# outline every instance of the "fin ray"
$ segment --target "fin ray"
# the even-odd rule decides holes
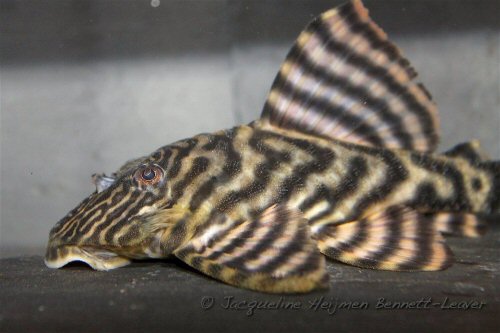
[[[304,292],[327,287],[328,277],[325,268],[325,260],[317,248],[316,243],[310,236],[309,227],[306,220],[297,212],[293,212],[282,205],[276,205],[267,209],[259,216],[252,220],[235,220],[222,215],[218,217],[219,221],[210,225],[199,232],[188,242],[174,251],[174,255],[191,266],[215,278],[237,286],[267,292]]]
[[[461,213],[438,213],[430,216],[438,231],[439,231],[446,235],[457,236],[461,236],[474,238],[482,236],[487,231],[487,222],[485,217],[483,217],[471,214]]]
[[[354,0],[345,5],[326,12],[312,22],[308,26],[300,35],[285,60],[273,84],[259,123],[263,126],[274,126],[371,146],[412,149],[423,151],[431,151],[435,149],[438,139],[438,127],[437,110],[428,93],[422,85],[414,81],[416,73],[409,63],[401,54],[397,47],[388,41],[386,34],[369,17],[367,11],[359,0]]]
[[[452,253],[444,242],[444,239],[425,214],[420,214],[410,208],[398,206],[393,206],[384,211],[372,214],[360,220],[338,225],[327,226],[317,235],[320,251],[331,258],[360,267],[386,270],[409,271],[416,271],[421,270],[428,271],[444,269],[450,265],[452,260]]]

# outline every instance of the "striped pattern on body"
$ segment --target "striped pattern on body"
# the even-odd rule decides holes
[[[333,237],[328,233],[337,226],[362,219],[372,212],[383,212],[387,207],[406,206],[422,212],[415,221],[422,237],[428,234],[437,237],[437,244],[443,244],[438,232],[438,224],[445,230],[450,223],[443,223],[443,218],[435,223],[422,214],[434,212],[482,212],[488,208],[487,198],[490,191],[488,179],[492,177],[485,171],[479,171],[472,165],[464,165],[463,161],[441,156],[425,155],[431,166],[418,163],[423,155],[405,151],[393,152],[383,149],[349,145],[311,137],[298,133],[282,137],[276,133],[240,127],[235,132],[250,132],[243,135],[231,134],[234,139],[233,146],[252,147],[242,151],[239,160],[246,161],[240,166],[248,177],[230,177],[220,166],[233,159],[228,155],[221,159],[228,147],[221,146],[213,168],[207,168],[208,175],[199,179],[211,179],[210,192],[203,185],[196,187],[198,192],[185,194],[185,205],[190,207],[193,215],[199,215],[199,230],[203,231],[211,227],[215,217],[222,212],[235,218],[253,219],[268,206],[279,203],[301,211],[308,220],[313,234],[320,242],[320,250],[330,256],[335,257],[328,247],[328,242],[323,249],[321,241]],[[409,270],[441,268],[450,264],[444,258],[442,265],[428,265],[422,260],[421,266],[410,266]],[[472,184],[477,177],[485,178],[485,185],[480,192],[470,186],[464,187],[464,181]],[[440,199],[430,198],[422,188],[432,188]],[[473,236],[476,222],[471,220],[469,225],[470,231],[462,234]],[[411,223],[416,214],[403,214]],[[397,249],[389,247],[384,249],[386,256]],[[398,220],[385,226],[389,233]],[[447,172],[441,173],[435,165],[445,167]],[[201,207],[192,203],[202,201],[205,206]],[[246,139],[248,143],[238,141],[240,137]],[[186,174],[190,174],[190,168],[186,166]],[[358,231],[351,236],[358,237]],[[376,247],[384,247],[379,242]]]
[[[162,148],[144,160],[142,164],[156,164],[164,166],[169,181],[163,190],[172,195],[155,198],[150,192],[130,192],[130,187],[123,182],[102,194],[108,196],[105,200],[99,195],[83,202],[79,210],[68,215],[69,222],[53,229],[52,237],[77,245],[100,244],[130,257],[163,257],[183,246],[188,248],[195,236],[210,239],[217,220],[223,217],[227,222],[226,231],[243,224],[251,234],[259,217],[268,207],[279,204],[301,212],[309,224],[313,238],[317,240],[320,251],[333,258],[363,267],[406,270],[439,269],[450,265],[450,256],[432,259],[435,254],[449,254],[437,231],[446,232],[457,220],[450,219],[448,213],[440,213],[440,218],[427,218],[425,223],[412,223],[424,221],[424,217],[410,218],[401,225],[403,214],[393,221],[382,220],[379,224],[372,222],[371,211],[383,215],[387,207],[407,206],[426,213],[439,212],[483,212],[486,208],[491,176],[464,159],[360,146],[278,129],[272,132],[253,127],[243,126],[209,135],[205,134]],[[404,233],[413,233],[421,237],[437,237],[435,242],[414,242],[407,251],[414,250],[411,256],[400,258],[397,264],[392,259],[382,262],[379,258],[393,258],[403,251],[400,244],[415,236],[402,237]],[[139,212],[146,203],[160,207],[170,201],[177,205],[154,215],[149,220],[146,212],[133,221],[120,219],[124,215]],[[462,235],[477,236],[476,219],[464,220]],[[198,269],[203,252],[187,255],[185,250],[178,255]],[[211,243],[212,252],[224,252],[224,248],[238,242],[239,238]],[[353,260],[353,248],[358,254],[364,251],[372,253],[375,259]],[[272,228],[272,235],[275,240],[286,238],[287,228]],[[424,258],[417,246],[440,248],[436,253],[427,249],[428,258]],[[223,269],[219,267],[215,273],[213,263],[209,275],[224,276]],[[286,261],[287,257],[277,252],[271,258]],[[148,231],[139,224],[145,221],[150,223]],[[392,235],[385,238],[383,231]],[[480,189],[476,184],[482,178]],[[420,257],[420,261],[412,260],[416,256]],[[229,270],[239,268],[228,265]],[[158,241],[147,242],[152,237]],[[99,199],[101,204],[92,206]]]
[[[173,255],[206,274],[233,285],[268,292],[303,292],[326,287],[328,283],[324,256],[361,267],[390,270],[440,270],[450,265],[453,257],[441,234],[476,237],[485,231],[483,215],[500,210],[500,163],[486,160],[477,142],[462,144],[441,155],[433,153],[438,141],[438,119],[436,107],[423,86],[415,81],[416,73],[397,48],[371,19],[359,0],[354,1],[323,14],[302,32],[286,58],[273,84],[260,119],[248,125],[209,134],[203,134],[162,147],[150,155],[129,161],[111,176],[95,174],[92,178],[97,190],[59,222],[51,231],[46,256],[47,266],[57,268],[73,260],[83,260],[96,269],[105,270],[123,266],[132,258],[161,258]]]

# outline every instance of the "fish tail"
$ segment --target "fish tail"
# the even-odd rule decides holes
[[[491,181],[491,185],[490,192],[487,199],[486,204],[486,213],[494,213],[492,214],[500,213],[500,161],[488,161],[480,163],[480,168],[487,171],[490,175]]]
[[[444,154],[449,157],[459,158],[468,162],[476,171],[476,175],[471,178],[471,185],[472,191],[476,191],[483,199],[481,213],[488,214],[494,214],[500,212],[500,161],[491,160],[485,152],[480,147],[479,141],[473,139],[473,141],[460,144],[454,147]],[[486,177],[481,177],[482,174]]]

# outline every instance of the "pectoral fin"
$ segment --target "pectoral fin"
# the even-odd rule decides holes
[[[280,205],[268,208],[253,220],[232,219],[224,215],[219,215],[209,225],[198,231],[192,239],[174,252],[174,255],[193,267],[212,277],[236,286],[266,292],[285,292],[290,293],[303,292],[326,287],[328,282],[328,276],[325,270],[325,260],[317,248],[316,243],[310,236],[309,227],[306,220],[297,212],[293,212]]]
[[[410,208],[395,206],[383,211],[372,214],[360,220],[338,225],[327,226],[318,233],[318,246],[322,253],[334,259],[353,265],[366,268],[400,271],[432,271],[444,269],[452,263],[453,256],[436,226],[433,219]]]

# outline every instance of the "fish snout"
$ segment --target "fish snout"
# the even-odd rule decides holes
[[[46,250],[44,262],[48,268],[60,268],[71,262],[79,261],[87,264],[95,270],[108,270],[124,266],[130,263],[130,260],[110,250],[97,242],[86,241],[79,238],[77,232],[73,237],[71,231],[71,225],[77,222],[74,220],[79,218],[70,213],[56,224],[49,233],[49,239]]]
[[[71,245],[57,245],[49,243],[46,252],[44,261],[47,267],[52,268],[60,268],[71,262],[79,261],[87,264],[95,270],[104,271],[124,266],[129,264],[130,260],[106,249],[99,249],[90,247]]]

